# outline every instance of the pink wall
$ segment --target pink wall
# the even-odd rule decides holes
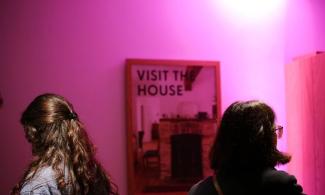
[[[46,92],[54,92],[65,96],[71,100],[88,128],[89,134],[98,148],[98,156],[119,186],[122,195],[126,195],[126,139],[124,81],[124,59],[129,58],[145,58],[215,60],[221,61],[221,73],[222,105],[223,109],[236,99],[261,99],[272,105],[278,114],[278,122],[285,125],[284,76],[284,59],[316,48],[308,45],[315,39],[304,36],[303,32],[292,39],[286,35],[296,32],[295,28],[304,29],[296,24],[289,24],[303,7],[296,7],[293,11],[288,9],[289,22],[285,20],[285,5],[280,3],[275,6],[261,6],[254,8],[263,12],[239,12],[222,3],[232,1],[197,1],[193,0],[161,1],[130,0],[110,1],[48,1],[36,0],[32,3],[25,1],[0,1],[0,89],[5,101],[0,113],[1,142],[0,153],[2,159],[0,166],[0,194],[7,194],[11,186],[17,181],[30,158],[30,148],[18,123],[20,114],[25,107],[36,95]],[[304,49],[298,51],[294,44],[298,40],[305,42]],[[280,143],[282,149],[286,146],[285,137]],[[303,20],[305,25],[310,20]]]
[[[305,54],[311,53],[315,51],[325,51],[325,38],[324,34],[325,30],[325,24],[324,20],[325,16],[325,1],[321,0],[316,0],[312,1],[308,0],[287,0],[286,24],[285,47],[285,62],[287,63],[291,62],[292,58]]]

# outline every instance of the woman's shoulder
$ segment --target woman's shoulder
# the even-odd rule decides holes
[[[298,195],[302,195],[303,191],[302,186],[297,183],[297,181],[296,177],[284,171],[282,171],[274,169],[266,169],[262,174],[262,188],[265,192],[269,192],[269,194],[275,194]]]
[[[213,181],[212,176],[205,178],[192,186],[188,193],[188,195],[203,195],[201,194],[208,195],[217,195],[217,190],[216,192],[215,188],[213,184]]]
[[[24,183],[21,192],[20,192],[22,195],[34,193],[35,194],[56,194],[54,195],[60,194],[60,192],[57,187],[56,180],[56,178],[54,170],[50,167],[42,167],[35,173],[33,177]]]
[[[284,171],[273,169],[266,169],[262,174],[262,183],[267,185],[270,184],[286,184],[297,183],[297,178],[296,180],[295,176],[291,175],[288,173]]]

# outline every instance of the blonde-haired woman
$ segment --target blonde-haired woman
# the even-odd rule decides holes
[[[54,94],[43,94],[34,99],[23,113],[21,119],[21,123],[24,128],[27,140],[31,143],[34,159],[29,166],[21,180],[12,190],[12,194],[56,194],[80,194],[84,195],[88,194],[109,195],[118,194],[116,185],[112,183],[100,164],[95,158],[95,150],[84,128],[72,106],[64,97]]]

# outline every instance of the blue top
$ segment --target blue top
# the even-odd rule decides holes
[[[57,186],[56,177],[54,170],[50,167],[44,167],[37,171],[37,172],[34,176],[34,177],[29,180],[25,183],[24,183],[22,188],[20,192],[20,195],[61,195],[61,193]]]

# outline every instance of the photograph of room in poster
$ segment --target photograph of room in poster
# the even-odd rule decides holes
[[[220,106],[219,91],[219,69],[218,63],[210,64],[194,63],[175,63],[174,65],[167,61],[151,63],[146,61],[141,63],[137,62],[130,66],[129,85],[130,96],[131,118],[132,127],[130,130],[132,146],[132,161],[131,165],[134,194],[162,192],[178,192],[181,194],[189,189],[190,185],[208,175],[211,174],[208,161],[209,146],[212,142],[215,134]]]

